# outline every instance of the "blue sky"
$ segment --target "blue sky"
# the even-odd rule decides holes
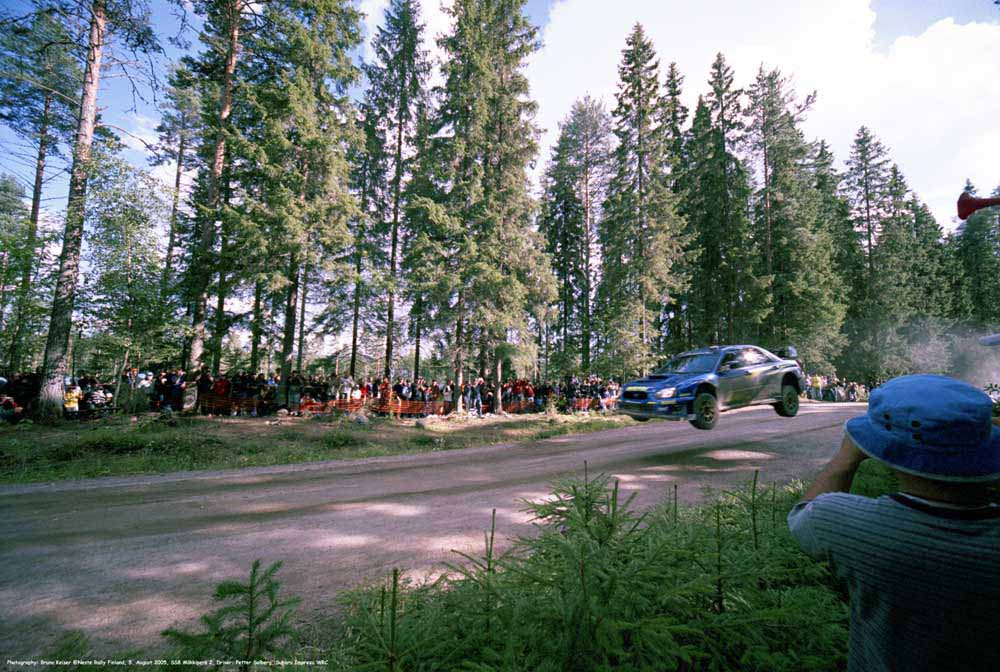
[[[1000,154],[1000,98],[985,85],[1000,81],[999,58],[987,45],[1000,43],[1000,9],[989,0],[849,0],[809,3],[798,0],[720,0],[707,9],[684,0],[527,0],[526,13],[540,28],[544,46],[528,68],[534,96],[541,106],[538,121],[545,129],[539,166],[543,166],[557,126],[576,97],[591,93],[613,106],[615,71],[628,27],[640,20],[647,28],[664,63],[676,59],[686,77],[691,103],[703,89],[709,61],[716,50],[725,52],[737,70],[738,84],[746,83],[760,62],[777,66],[794,77],[801,92],[818,89],[820,98],[805,130],[829,141],[840,159],[845,158],[854,129],[866,123],[889,145],[915,190],[928,201],[942,224],[950,228],[949,206],[967,175],[988,190],[1000,181],[1000,168],[993,159]],[[99,101],[108,122],[129,131],[127,158],[145,167],[148,159],[138,138],[152,140],[157,117],[153,92],[145,91],[146,101],[134,102],[125,80],[104,78]],[[31,161],[16,156],[16,143],[8,130],[0,128],[0,171],[13,173],[30,188]],[[153,0],[154,24],[164,38],[176,32],[175,8],[164,0]],[[65,180],[57,177],[47,184],[44,206],[51,217],[65,206]],[[437,0],[424,1],[425,20],[431,33],[447,28]],[[367,29],[379,22],[386,0],[357,0],[369,14]],[[167,54],[160,62],[161,75],[168,61],[180,54],[163,39]],[[977,81],[985,86],[973,96],[960,96],[959,84],[973,88]],[[3,0],[14,11],[29,4],[21,0]],[[156,174],[169,177],[173,168],[164,165]],[[705,21],[711,30],[690,29]],[[962,82],[953,81],[956,69],[962,71]]]
[[[904,35],[918,35],[938,20],[951,17],[959,23],[978,21],[988,22],[997,20],[1000,15],[1000,9],[989,0],[873,0],[872,9],[876,12],[875,31],[875,42],[878,47],[885,49],[897,38]]]

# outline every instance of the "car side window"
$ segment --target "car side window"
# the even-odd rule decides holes
[[[729,370],[741,368],[743,366],[739,351],[730,351],[725,353],[719,366],[720,370],[725,369]]]
[[[741,366],[753,366],[764,363],[769,360],[759,351],[752,348],[746,348],[741,353]]]

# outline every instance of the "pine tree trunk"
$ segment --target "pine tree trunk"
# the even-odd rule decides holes
[[[571,309],[570,302],[570,290],[568,272],[563,272],[563,281],[561,290],[562,298],[560,355],[564,366],[567,366],[566,353],[568,348],[569,334],[569,328],[568,324],[569,320],[569,313]]]
[[[464,363],[463,328],[463,318],[460,316],[456,322],[455,335],[455,352],[454,361],[455,371],[454,408],[456,413],[461,413],[463,409],[462,388],[464,380]],[[461,292],[459,295],[459,305],[461,305],[462,297]]]
[[[356,251],[355,258],[355,280],[353,302],[352,335],[351,353],[349,373],[353,380],[356,376],[357,367],[356,369],[358,350],[358,339],[359,323],[361,288],[361,275],[362,257],[360,251]]]
[[[393,213],[391,231],[391,240],[387,316],[385,369],[384,375],[388,377],[391,373],[391,365],[393,354],[394,320],[394,288],[397,258],[400,201],[401,193],[402,167],[402,146],[404,122],[402,111],[402,106],[405,102],[405,91],[406,71],[405,66],[399,76],[401,84],[400,96],[397,102],[396,136],[395,159],[393,186]]]
[[[299,274],[294,253],[290,259],[287,273],[290,283],[286,291],[285,306],[285,321],[283,333],[281,356],[281,376],[285,406],[289,404],[289,386],[296,328],[296,316],[298,304]]]
[[[478,357],[478,376],[485,379],[488,374],[487,345],[486,335],[484,331],[480,329],[480,341]]]
[[[183,368],[186,364],[190,350],[190,337],[185,337],[183,341],[180,359],[178,366]],[[187,301],[185,304],[185,312],[183,320],[183,323],[188,323],[191,319],[193,308],[191,302]]]
[[[169,289],[172,272],[173,251],[175,245],[177,216],[179,208],[179,202],[183,170],[184,155],[186,150],[186,116],[184,116],[181,123],[179,144],[177,155],[177,167],[175,173],[175,179],[172,197],[172,205],[169,225],[168,240],[163,271],[161,279],[161,285],[160,294],[161,302],[165,300]]]
[[[638,120],[636,125],[637,131],[637,158],[638,226],[636,259],[641,266],[645,261],[643,245],[646,226],[645,216],[646,210],[644,175],[645,159],[645,153],[643,141],[644,137],[642,130],[644,126],[643,109],[643,101],[639,100],[637,107]],[[647,316],[647,303],[643,283],[639,279],[640,332],[641,352],[640,373],[645,374],[648,353]],[[640,79],[643,73],[639,73]]]
[[[250,359],[251,371],[255,376],[259,371],[260,359],[259,350],[262,327],[262,312],[261,303],[263,287],[261,281],[257,280],[255,283],[252,325],[251,330],[251,350]]]
[[[583,178],[584,182],[584,210],[585,220],[584,253],[584,280],[581,322],[581,368],[585,374],[590,374],[591,314],[591,292],[592,270],[591,266],[592,228],[590,161],[591,161],[589,141],[585,158],[586,165]]]
[[[229,238],[225,226],[223,226],[220,251],[220,260],[224,260],[219,264],[218,275],[218,287],[212,348],[212,377],[217,377],[221,368],[221,360],[224,336],[228,333],[228,328],[225,311],[225,302],[228,293],[227,280],[227,274],[225,268],[225,260],[227,256]]]
[[[192,334],[186,365],[188,379],[193,381],[200,366],[204,349],[207,306],[207,294],[211,273],[211,254],[214,241],[215,221],[219,204],[220,186],[226,154],[226,142],[225,129],[231,113],[233,80],[239,48],[240,0],[230,0],[227,7],[229,27],[226,64],[223,72],[216,132],[206,206],[208,218],[203,224],[193,262],[194,297],[193,301]],[[193,394],[185,398],[185,410],[193,409],[195,401]]]
[[[70,179],[63,243],[44,357],[44,380],[38,412],[41,417],[57,418],[60,414],[63,398],[64,377],[67,372],[67,358],[83,234],[87,180],[97,112],[97,100],[107,20],[105,0],[94,0],[92,7],[87,58]]]
[[[351,356],[350,361],[349,374],[352,379],[356,378],[358,350],[358,339],[362,282],[362,268],[363,256],[356,232],[355,237],[355,278],[353,302]],[[359,230],[367,215],[368,209],[368,189],[367,170],[363,174],[365,178],[361,188],[361,218],[358,223]]]
[[[550,343],[549,330],[547,323],[544,326],[544,360],[545,364],[544,371],[544,377],[546,382],[548,382],[549,374]]]
[[[52,98],[51,93],[46,93],[39,135],[39,140],[29,222],[25,246],[29,256],[23,270],[15,306],[13,333],[9,355],[9,367],[12,373],[21,370],[23,332],[26,312],[30,294],[31,282],[35,266],[34,248],[36,243],[40,212],[40,204],[48,145],[48,131]]]
[[[492,412],[499,413],[502,411],[502,384],[503,360],[499,348],[496,353],[495,373],[496,377],[496,382]]]
[[[302,272],[300,287],[301,287],[300,296],[299,330],[297,348],[296,367],[300,372],[302,370],[304,351],[304,339],[306,307],[308,284],[308,278],[310,271],[308,262]]]
[[[7,273],[10,254],[7,249],[3,249],[0,253],[0,331],[4,329],[7,303]]]
[[[128,308],[126,324],[127,339],[122,359],[122,363],[117,375],[113,403],[116,410],[122,410],[120,393],[123,374],[128,372],[132,344],[134,340],[134,334],[135,296],[133,290],[133,278],[132,247],[127,232],[125,236],[126,254],[126,280],[127,304]],[[130,401],[132,391],[130,386]]]
[[[415,338],[414,355],[414,367],[413,372],[414,380],[420,377],[420,359],[421,337],[421,312],[422,308],[419,296],[414,307],[414,334]]]

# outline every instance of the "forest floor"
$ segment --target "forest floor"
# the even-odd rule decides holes
[[[448,450],[501,443],[515,443],[634,425],[635,421],[623,416],[594,414],[489,416],[482,418],[449,417],[419,427],[416,420],[372,417],[364,426],[343,417],[280,418],[220,417],[178,417],[166,423],[153,414],[80,422],[64,422],[54,426],[24,424],[14,427],[0,424],[0,483],[26,483],[112,476],[255,467],[332,460],[343,460]]]

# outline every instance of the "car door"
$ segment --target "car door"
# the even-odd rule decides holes
[[[753,400],[758,401],[765,401],[780,398],[780,382],[781,376],[780,363],[758,348],[749,348],[744,358],[753,381],[754,395]]]
[[[719,381],[719,393],[720,401],[725,408],[732,408],[748,404],[753,400],[757,383],[752,379],[751,372],[746,363],[744,357],[746,349],[734,349],[724,353],[717,370],[717,374]]]

